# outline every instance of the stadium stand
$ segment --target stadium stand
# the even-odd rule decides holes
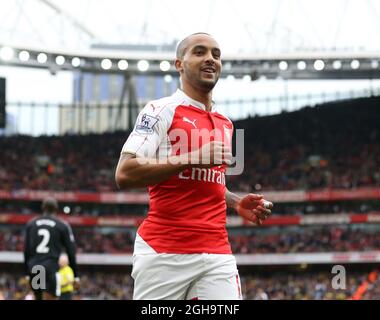
[[[250,191],[264,193],[275,205],[273,216],[265,222],[263,228],[253,228],[238,216],[230,214],[227,223],[233,252],[237,254],[243,268],[242,285],[246,299],[380,299],[379,280],[372,264],[380,262],[380,141],[378,108],[380,96],[323,105],[273,116],[251,118],[235,122],[235,128],[245,128],[245,170],[243,175],[229,177],[227,184],[230,189],[239,192]],[[89,259],[86,254],[99,254],[114,257],[117,253],[126,259],[119,265],[129,268],[134,236],[137,227],[148,210],[146,194],[139,190],[128,192],[117,192],[113,177],[118,154],[128,132],[117,132],[100,135],[69,135],[58,137],[34,137],[22,136],[0,137],[0,299],[29,299],[30,296],[19,272],[15,270],[10,271],[6,264],[22,251],[22,230],[25,223],[40,211],[40,201],[48,194],[53,194],[59,201],[62,215],[73,227],[82,261]],[[81,291],[76,294],[76,299],[131,299],[133,282],[127,271],[107,273],[99,262],[102,256],[96,256],[94,264],[80,265],[83,272]],[[346,290],[331,289],[331,270],[286,270],[262,273],[257,271],[260,265],[310,265],[316,262],[329,266],[336,263],[358,264],[364,268],[350,272]]]
[[[358,299],[360,294],[360,298],[371,299],[379,299],[378,278],[372,275],[377,272],[353,271],[348,277],[345,289],[335,290],[331,287],[331,278],[328,273],[315,271],[316,272],[300,272],[296,273],[282,272],[275,272],[274,274],[244,275],[241,277],[242,287],[244,294],[244,299],[257,300],[335,300]],[[76,293],[75,299],[92,300],[115,300],[132,299],[133,280],[128,273],[121,273],[87,272],[83,273],[80,291]],[[0,272],[0,290],[3,294],[5,299],[30,299],[30,294],[21,274],[5,272]],[[372,277],[372,281],[368,280]]]
[[[245,170],[243,175],[230,177],[228,184],[231,190],[247,191],[252,190],[306,190],[324,188],[337,188],[380,187],[380,137],[379,128],[380,114],[377,109],[380,102],[380,97],[362,99],[328,104],[273,116],[257,117],[235,122],[235,128],[245,129],[245,154],[250,156],[245,158]],[[7,191],[22,189],[42,190],[115,191],[116,187],[113,180],[114,171],[120,150],[129,132],[116,132],[100,135],[68,135],[60,137],[37,137],[19,136],[3,137],[0,141],[0,173],[1,189]],[[14,166],[16,159],[18,164]]]
[[[294,227],[273,227],[257,230],[250,228],[235,228],[229,230],[230,235],[229,239],[232,247],[233,252],[242,254],[253,253],[273,253],[330,252],[366,251],[377,250],[380,246],[380,225],[375,225],[367,226],[354,224],[347,226],[346,225]],[[123,228],[97,228],[82,227],[73,229],[77,244],[79,253],[132,253],[133,249],[133,241],[135,233],[135,229]],[[17,227],[5,225],[0,226],[0,251],[22,251],[23,240],[22,231],[22,227]]]

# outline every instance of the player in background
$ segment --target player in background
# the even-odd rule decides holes
[[[72,269],[69,265],[69,262],[68,257],[66,253],[62,253],[59,259],[59,264],[60,268],[59,271],[61,290],[60,300],[72,300],[74,291],[75,282],[75,278],[74,273]]]
[[[55,215],[58,213],[58,202],[53,198],[46,198],[42,204],[42,215],[28,222],[25,229],[24,250],[24,265],[25,273],[29,280],[30,285],[35,295],[36,300],[49,300],[58,298],[60,294],[59,264],[58,261],[63,249],[67,252],[69,263],[74,273],[75,281],[79,282],[76,259],[76,247],[74,237],[70,226]]]
[[[226,117],[218,112],[212,100],[212,91],[219,78],[222,68],[220,47],[213,37],[204,33],[197,33],[189,36],[180,42],[177,48],[175,66],[180,75],[181,87],[172,96],[149,102],[139,114],[134,129],[123,146],[115,174],[116,184],[122,189],[142,187],[149,187],[150,202],[148,216],[140,226],[136,236],[133,258],[134,299],[242,299],[239,276],[235,259],[231,251],[226,228],[226,207],[234,208],[239,215],[259,225],[270,215],[273,204],[264,200],[262,195],[251,194],[241,197],[229,191],[225,185],[225,177],[226,167],[231,164],[231,138],[234,124]],[[209,139],[198,139],[201,130],[209,134]]]

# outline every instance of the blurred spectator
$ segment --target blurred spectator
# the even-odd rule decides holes
[[[337,252],[377,250],[380,246],[380,235],[379,230],[364,226],[360,228],[349,226],[345,227],[341,226],[317,227],[298,227],[292,228],[271,229],[254,230],[253,228],[249,234],[246,233],[230,232],[230,241],[233,253],[284,253],[307,252]]]
[[[254,300],[267,300],[269,299],[268,295],[262,288],[258,288],[257,291],[256,296],[255,294]]]

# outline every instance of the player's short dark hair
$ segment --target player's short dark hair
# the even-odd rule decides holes
[[[189,38],[195,35],[203,34],[206,35],[211,36],[210,34],[203,32],[199,32],[191,34],[179,42],[177,46],[176,53],[176,58],[178,59],[182,59],[186,51],[187,47],[187,43]]]
[[[45,198],[42,203],[42,209],[43,213],[48,214],[53,214],[57,212],[58,212],[58,203],[56,199],[51,197],[47,197],[49,198]]]

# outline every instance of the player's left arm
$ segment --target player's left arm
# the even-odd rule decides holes
[[[263,221],[267,219],[271,214],[271,210],[273,207],[273,203],[265,200],[263,195],[256,194],[250,193],[242,197],[241,197],[236,194],[231,192],[226,188],[225,196],[227,207],[234,209],[239,215],[257,225],[261,225]]]
[[[75,278],[79,279],[77,268],[76,255],[76,245],[75,240],[72,229],[71,228],[69,224],[65,223],[63,225],[63,243],[69,260],[69,264],[73,271],[74,275]]]

